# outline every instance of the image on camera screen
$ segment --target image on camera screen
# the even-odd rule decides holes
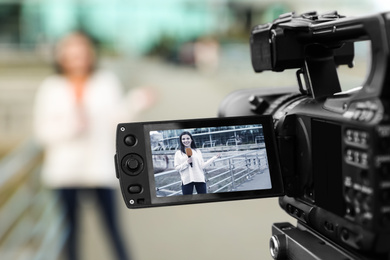
[[[149,131],[151,147],[156,193],[156,197],[167,197],[179,195],[204,194],[246,191],[253,190],[266,190],[272,188],[265,143],[262,124],[257,124],[247,125],[223,126],[182,129],[159,130]]]

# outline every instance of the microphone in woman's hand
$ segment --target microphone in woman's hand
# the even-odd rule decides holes
[[[185,150],[186,154],[188,157],[189,159],[192,155],[192,149],[190,148],[186,148]],[[192,161],[190,164],[191,168],[193,166],[192,163]]]

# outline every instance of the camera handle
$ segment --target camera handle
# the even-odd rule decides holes
[[[378,258],[368,258],[364,256],[355,254],[335,244],[331,241],[325,238],[309,227],[306,226],[298,221],[298,223],[296,227],[291,224],[286,222],[280,223],[274,223],[272,226],[272,236],[270,240],[270,252],[272,257],[276,260],[299,260],[303,259],[308,260],[324,260],[328,259],[337,260],[351,260],[355,259],[364,260],[373,260]]]
[[[319,99],[328,97],[338,92],[341,92],[341,88],[337,72],[336,65],[334,58],[334,51],[321,45],[308,45],[305,50],[305,55],[304,66],[296,72],[300,93],[307,95],[311,95],[313,99]],[[304,85],[302,81],[302,76],[304,80]]]
[[[320,23],[314,23],[309,26],[309,33],[301,39],[305,46],[304,55],[304,62],[302,68],[298,70],[297,75],[300,91],[304,94],[310,95],[315,99],[325,98],[341,91],[337,73],[336,64],[344,64],[338,60],[335,60],[344,55],[334,55],[333,51],[337,52],[336,48],[347,54],[348,49],[341,46],[357,41],[369,40],[371,43],[371,50],[372,62],[371,69],[361,91],[355,96],[355,99],[380,98],[390,98],[390,88],[386,87],[390,84],[390,35],[388,32],[390,29],[390,13],[384,13],[382,14],[369,16],[357,19],[352,18]],[[351,68],[353,64],[348,64]]]
[[[380,98],[390,98],[390,88],[387,87],[390,85],[390,34],[388,33],[390,29],[390,13],[383,13],[381,14],[368,16],[363,18],[354,18],[338,20],[316,24],[312,24],[310,33],[311,37],[308,37],[308,43],[320,43],[325,45],[330,44],[344,43],[367,40],[371,41],[371,52],[372,60],[370,71],[361,91],[356,95],[355,99]],[[332,84],[327,84],[328,88]]]

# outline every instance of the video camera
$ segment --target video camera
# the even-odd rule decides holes
[[[136,208],[279,196],[279,204],[288,214],[297,219],[297,228],[288,223],[277,223],[272,226],[273,235],[270,241],[271,255],[276,259],[390,259],[390,120],[389,116],[390,78],[390,12],[358,18],[346,18],[336,12],[320,15],[314,12],[301,15],[284,14],[271,23],[254,27],[250,39],[253,69],[257,72],[268,70],[280,72],[286,69],[297,69],[299,92],[268,92],[261,89],[237,91],[228,96],[220,106],[219,118],[210,119],[118,124],[117,133],[116,169],[125,203],[130,208]],[[342,93],[337,72],[338,65],[353,66],[354,41],[371,41],[371,69],[363,86]],[[207,193],[200,192],[192,195],[182,195],[181,187],[188,184],[183,178],[183,174],[197,174],[196,164],[189,166],[188,161],[197,162],[194,153],[190,156],[183,151],[183,143],[179,136],[183,132],[188,133],[195,145],[195,153],[204,157],[199,162],[207,162],[204,181],[207,185]]]

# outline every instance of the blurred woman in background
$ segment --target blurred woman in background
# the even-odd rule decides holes
[[[74,32],[62,39],[57,46],[55,57],[57,73],[45,79],[38,90],[36,97],[34,127],[37,138],[44,148],[45,152],[42,174],[44,184],[58,192],[62,200],[70,228],[70,234],[67,245],[68,259],[78,259],[78,242],[77,238],[79,206],[78,195],[85,192],[92,194],[96,197],[113,243],[118,259],[130,259],[119,231],[115,202],[115,189],[118,185],[113,160],[115,152],[115,134],[116,124],[121,120],[131,121],[139,112],[153,104],[153,96],[149,90],[139,89],[130,93],[126,98],[123,97],[121,84],[116,76],[108,71],[96,69],[96,54],[92,39],[82,32]]]

